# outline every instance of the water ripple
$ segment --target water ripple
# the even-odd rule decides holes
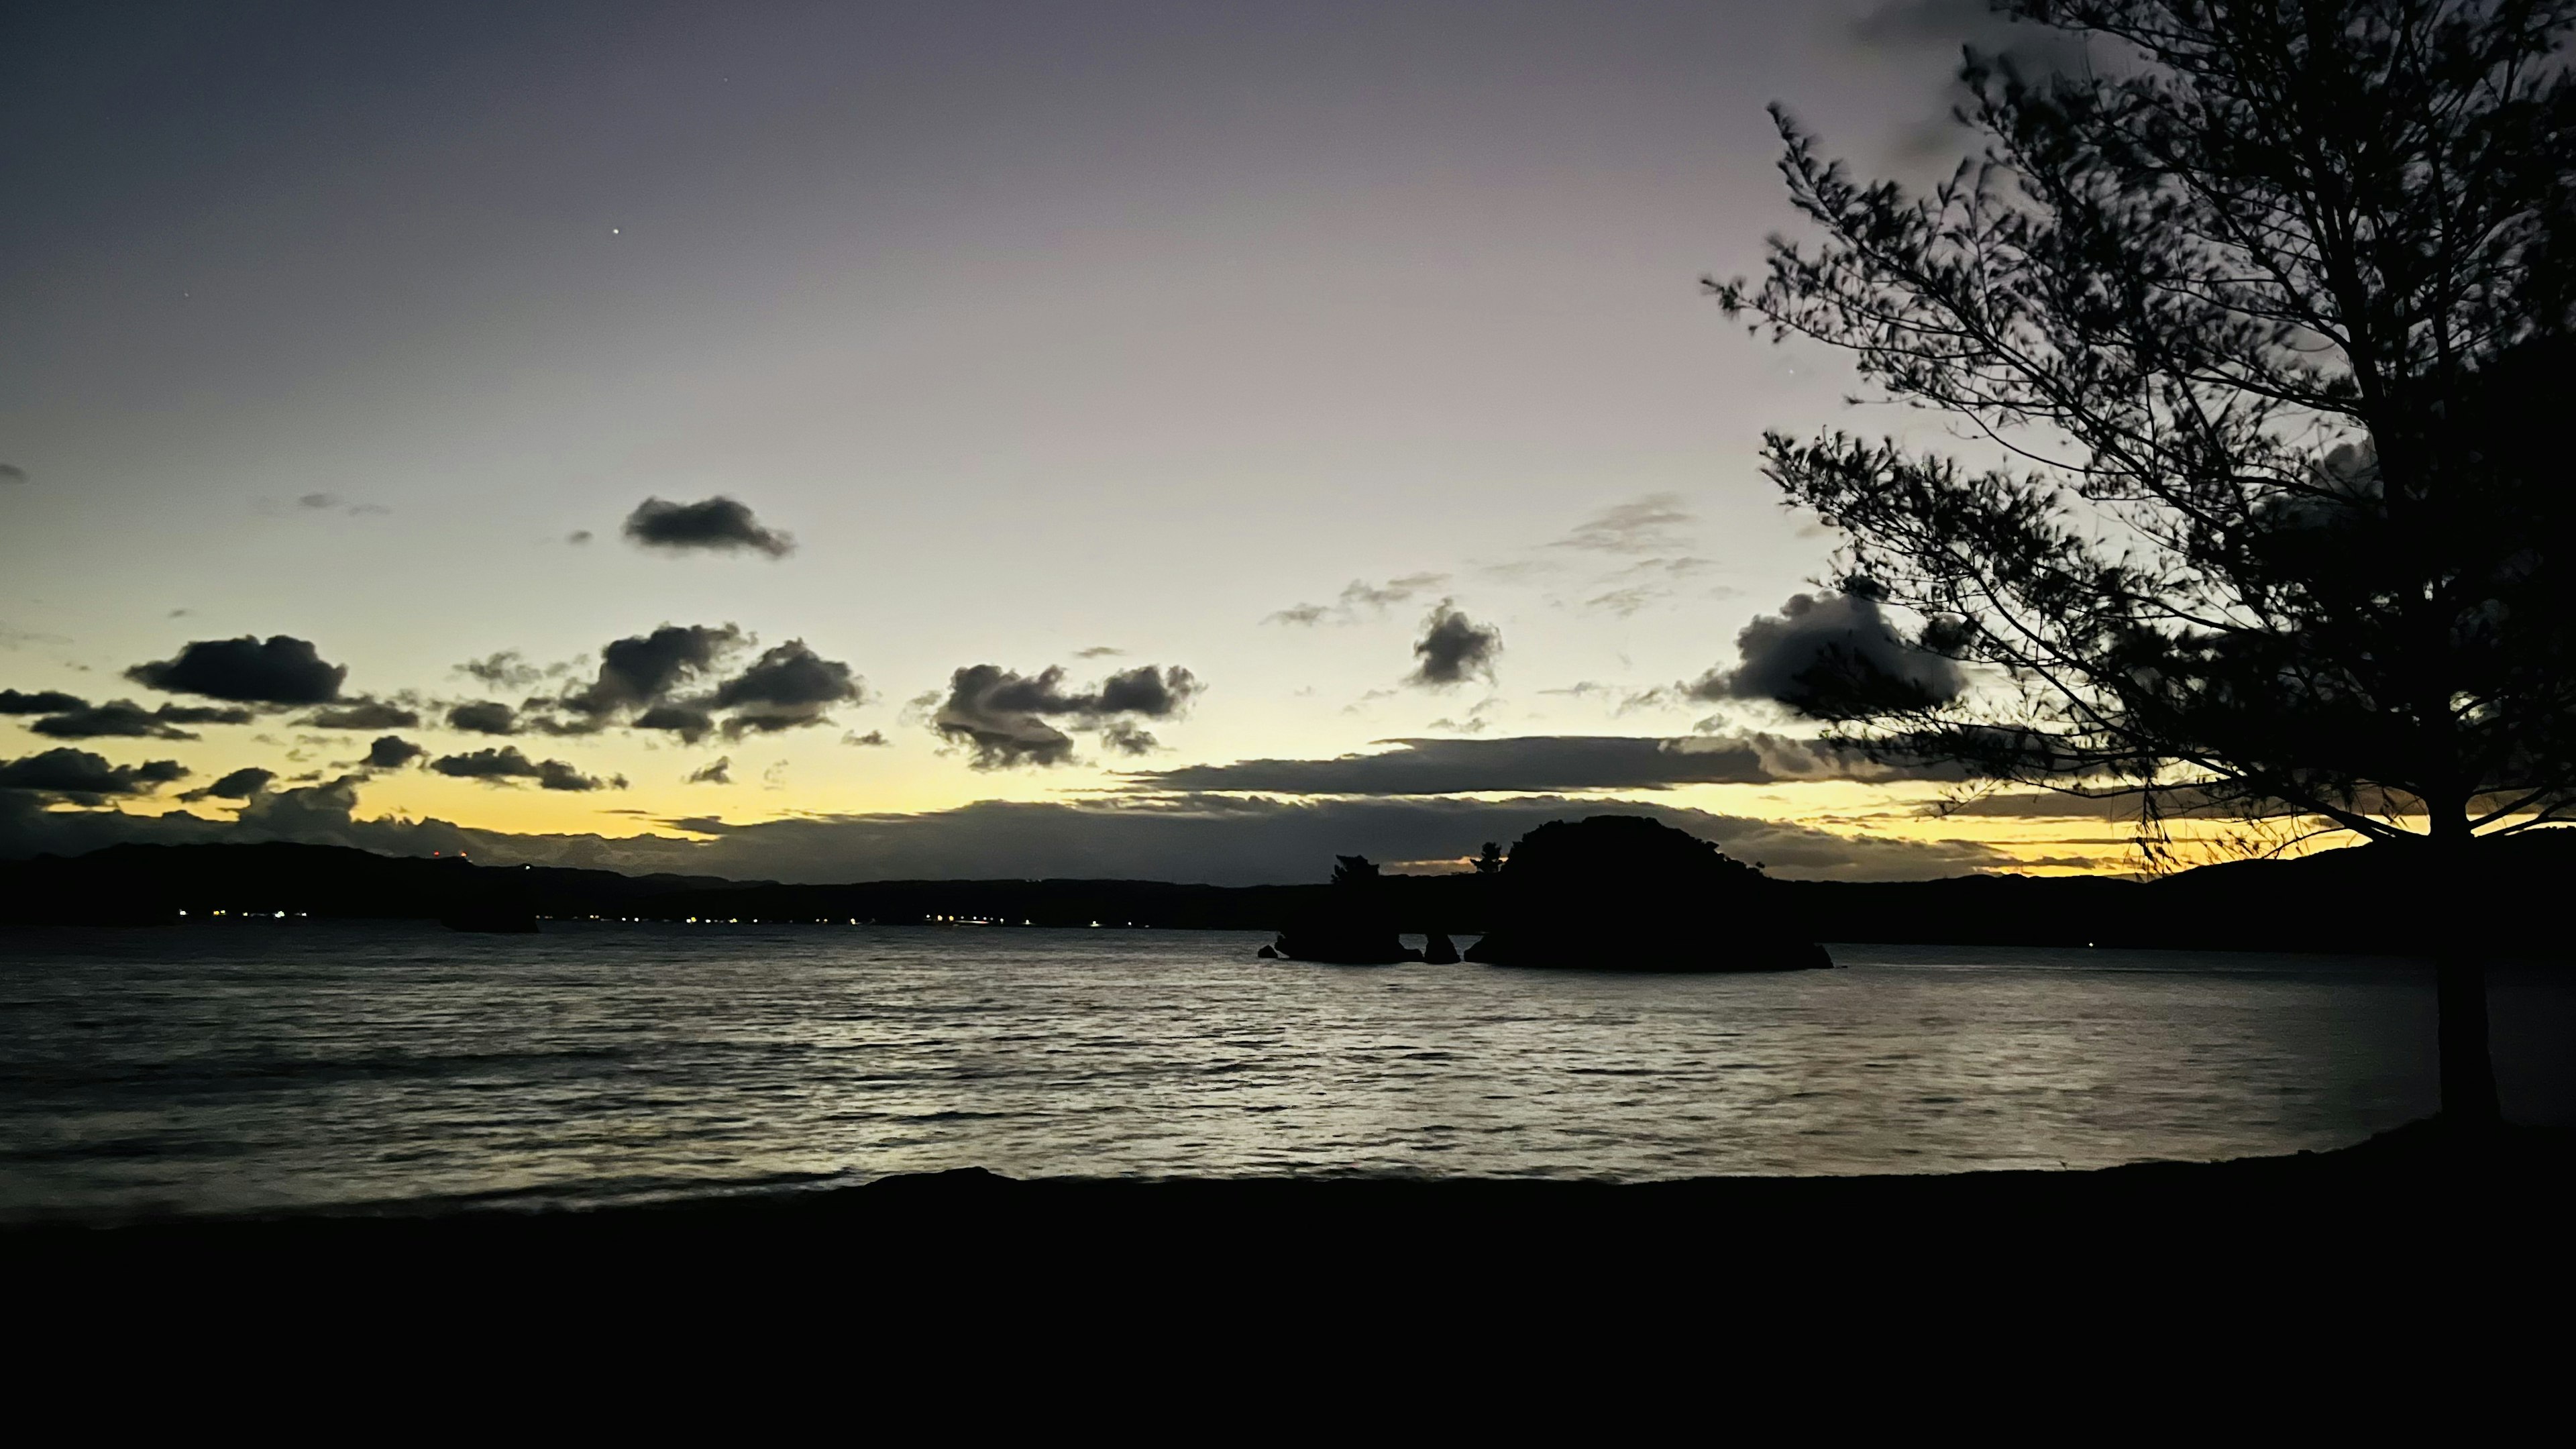
[[[2430,994],[2422,970],[2405,962],[2127,952],[1837,948],[1850,970],[1763,977],[1622,976],[1423,965],[1361,972],[1254,961],[1259,936],[1192,932],[559,926],[531,939],[305,923],[268,928],[16,933],[0,947],[0,1217],[98,1216],[143,1211],[618,1201],[690,1191],[766,1190],[976,1164],[1014,1175],[1467,1174],[1595,1179],[2085,1165],[2330,1147],[2419,1115],[2433,1098]],[[2508,1061],[2563,1060],[2568,990],[2535,975],[2497,1025]],[[2510,1101],[2564,1100],[2553,1078],[2516,1066],[2505,1083]]]

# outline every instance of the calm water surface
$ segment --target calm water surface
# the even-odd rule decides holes
[[[1611,1179],[2106,1165],[2145,1158],[2206,1158],[2339,1146],[2428,1111],[2434,1090],[2429,976],[2413,963],[2353,958],[1982,948],[1837,947],[1849,970],[1740,977],[1629,976],[1450,967],[1337,968],[1254,961],[1257,934],[1102,930],[554,925],[541,937],[471,937],[406,927],[298,924],[0,935],[0,1216],[15,1220],[318,1205],[597,1202],[715,1189],[781,1188],[975,1164],[1013,1175],[1457,1174]],[[2571,1093],[2557,1074],[2576,996],[2536,967],[2499,981],[2497,1014],[2509,1111],[2565,1121]]]

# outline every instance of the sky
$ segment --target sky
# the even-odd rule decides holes
[[[1821,639],[1869,637],[1868,606],[1831,590],[1832,531],[1782,508],[1757,467],[1763,429],[1899,428],[1849,404],[1842,362],[1746,336],[1697,285],[1758,268],[1766,234],[1794,230],[1766,105],[1781,100],[1859,170],[1919,181],[1946,171],[1965,141],[1943,122],[1959,42],[1993,33],[1971,4],[1850,4],[302,5],[16,7],[0,20],[1,121],[0,452],[0,853],[80,849],[125,839],[303,838],[401,850],[791,879],[1058,874],[1246,881],[1321,878],[1338,852],[1440,870],[1548,818],[1618,808],[1660,814],[1784,875],[1854,878],[2130,868],[2124,827],[2015,797],[1929,814],[1960,785],[1825,747],[1778,684]]]

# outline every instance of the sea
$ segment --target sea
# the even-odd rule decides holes
[[[2430,969],[2390,957],[1834,944],[1836,970],[1747,976],[1548,971],[1461,964],[1342,967],[1256,959],[1263,934],[1163,930],[551,922],[533,937],[293,919],[152,929],[0,933],[0,1221],[120,1221],[171,1215],[594,1206],[707,1194],[803,1191],[969,1165],[1016,1177],[1479,1176],[1635,1181],[1717,1174],[1861,1174],[2092,1168],[2147,1159],[2207,1160],[2344,1146],[2429,1112],[2437,1100]],[[2528,1121],[2576,1121],[2576,983],[2563,968],[2505,965],[2491,991],[2507,1114]]]

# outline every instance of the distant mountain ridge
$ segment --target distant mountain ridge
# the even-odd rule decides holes
[[[497,906],[553,918],[914,923],[949,919],[1007,924],[1276,930],[1322,898],[1326,885],[1217,886],[1122,880],[944,880],[805,885],[541,866],[481,866],[459,858],[388,857],[338,846],[271,844],[121,845],[77,857],[0,862],[0,924],[149,924],[262,916],[435,921]],[[2563,957],[2571,953],[2553,905],[2576,881],[2576,829],[2537,831],[2490,846],[2491,872],[2481,897],[2445,902],[2441,915],[2394,915],[2388,903],[2422,901],[2406,851],[2366,846],[2287,861],[2247,861],[2208,866],[2149,883],[2093,877],[1964,876],[1932,881],[1875,883],[1760,880],[1757,902],[1708,919],[1708,930],[1791,928],[1808,939],[1878,943],[2084,945],[2414,954],[2451,932],[2482,933],[2499,952]],[[1396,930],[1478,936],[1494,924],[1493,876],[1386,877],[1386,904]]]

